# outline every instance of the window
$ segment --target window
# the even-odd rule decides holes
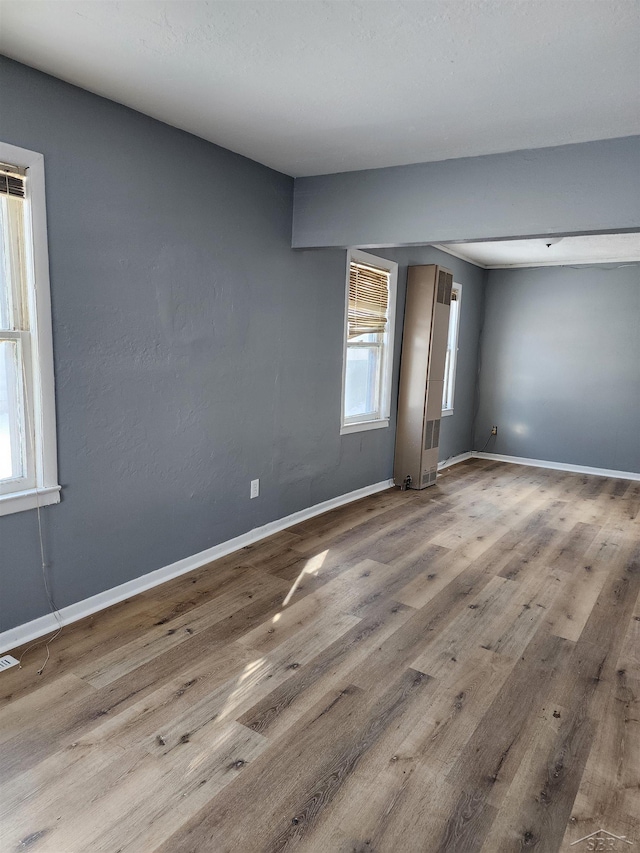
[[[461,298],[461,285],[453,283],[451,298],[447,346],[445,362],[444,383],[442,409],[442,416],[453,415],[456,366],[458,350],[458,344]]]
[[[42,155],[0,142],[0,515],[59,502],[59,487],[57,483],[52,347],[44,184],[44,163]]]
[[[355,250],[348,252],[347,267],[341,434],[369,429],[389,426],[395,308],[397,280],[397,263]]]

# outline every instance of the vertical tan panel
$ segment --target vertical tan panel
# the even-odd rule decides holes
[[[437,301],[438,276],[441,268],[435,265],[409,266],[403,338],[394,475],[396,484],[401,486],[407,476],[411,476],[411,488],[421,489],[436,481],[433,472],[438,460],[438,446],[425,450],[426,422],[440,420],[443,389],[444,367],[448,331],[449,305]]]
[[[434,317],[428,375],[428,380],[444,380],[444,373],[449,324],[450,304],[444,304],[436,303],[434,310]]]
[[[394,475],[397,484],[401,485],[407,476],[412,477],[412,483],[419,483],[421,478],[421,455],[423,440],[424,408],[434,302],[435,298],[436,268],[433,264],[408,267],[407,286],[403,338]]]
[[[444,384],[443,380],[427,381],[425,413],[427,419],[438,419],[441,417],[442,405],[442,400]]]

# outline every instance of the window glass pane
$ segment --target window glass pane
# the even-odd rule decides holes
[[[20,478],[25,476],[24,466],[25,452],[24,438],[25,434],[22,401],[22,386],[18,343],[14,341],[0,341],[0,480]]]
[[[379,413],[380,374],[382,358],[382,349],[379,345],[369,347],[360,345],[356,347],[347,346],[347,357],[345,383],[345,418],[361,415],[375,415]]]
[[[443,410],[453,409],[454,375],[455,364],[457,352],[458,315],[460,302],[458,295],[458,300],[451,300],[448,333],[447,348],[445,360],[444,385],[442,406]]]
[[[357,343],[383,343],[384,339],[384,333],[369,333],[365,334],[358,335],[348,339],[348,344]]]
[[[447,349],[445,360],[444,383],[442,407],[444,409],[450,408],[449,402],[450,398],[451,370],[451,351]]]
[[[448,334],[448,349],[452,349],[456,346],[456,342],[458,323],[458,313],[459,299],[451,301],[450,310],[450,314]]]

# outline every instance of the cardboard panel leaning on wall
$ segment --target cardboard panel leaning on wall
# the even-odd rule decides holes
[[[487,282],[485,323],[482,340],[480,403],[474,449],[481,449],[493,424],[499,425],[498,436],[487,446],[487,452],[629,472],[640,472],[640,264],[490,271]]]

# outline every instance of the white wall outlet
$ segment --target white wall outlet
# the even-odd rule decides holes
[[[259,494],[259,479],[251,480],[250,487],[250,499],[258,498]]]

